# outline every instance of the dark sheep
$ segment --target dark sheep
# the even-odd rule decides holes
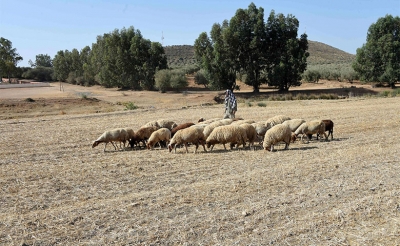
[[[324,121],[325,127],[325,131],[328,131],[328,138],[330,134],[331,136],[331,140],[333,140],[333,130],[334,124],[332,120],[322,120],[323,123]],[[310,140],[312,138],[312,134],[309,134],[307,135]],[[318,132],[317,135],[317,139],[318,141],[320,135]]]
[[[195,125],[195,124],[191,122],[186,122],[188,123],[184,123],[179,125],[175,127],[171,130],[171,137],[173,137],[177,131],[187,128],[193,125]]]

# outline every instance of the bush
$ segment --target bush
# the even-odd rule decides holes
[[[174,89],[178,91],[183,88],[187,87],[188,83],[185,74],[183,70],[168,70],[164,69],[166,70],[161,70],[156,73],[155,76],[155,88],[161,92],[164,93],[169,89]]]
[[[125,110],[134,110],[138,108],[139,107],[132,102],[128,102],[124,104],[125,108]]]
[[[209,82],[206,77],[205,70],[202,69],[200,70],[195,74],[194,78],[195,84],[199,85],[203,85],[206,89],[208,86]]]
[[[178,91],[188,86],[188,83],[184,72],[182,71],[171,71],[170,83],[170,87]]]
[[[30,69],[22,73],[22,77],[26,79],[34,79],[38,81],[52,81],[53,79],[53,68],[51,67],[35,67],[37,68]]]
[[[165,93],[168,88],[170,88],[170,85],[171,75],[170,71],[165,69],[166,70],[160,70],[156,72],[155,77],[155,88],[161,92],[161,93]]]
[[[266,107],[267,106],[265,102],[259,102],[256,104],[260,107]]]

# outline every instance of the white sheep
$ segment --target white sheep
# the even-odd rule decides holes
[[[283,124],[289,126],[289,127],[293,133],[294,132],[295,132],[300,125],[306,122],[304,119],[290,119],[292,120],[287,120],[282,123]]]
[[[147,141],[147,145],[146,143],[148,149],[153,149],[154,146],[157,142],[164,141],[168,144],[171,138],[171,131],[167,128],[161,128],[153,132]]]
[[[253,147],[253,150],[255,150],[254,142],[256,141],[258,137],[257,138],[257,133],[255,129],[252,125],[248,123],[243,123],[245,124],[241,124],[239,127],[243,128],[246,132],[247,140],[249,143],[249,148]]]
[[[326,140],[327,140],[327,136],[325,132],[325,124],[323,121],[319,120],[315,120],[313,121],[309,121],[302,124],[297,128],[295,132],[295,136],[297,136],[302,133],[301,140],[303,143],[303,136],[307,135],[308,134],[317,134],[324,135]]]
[[[157,127],[159,129],[160,127],[157,121],[158,120],[155,120],[148,122],[140,127],[140,128],[153,127]]]
[[[117,149],[113,142],[115,141],[122,142],[124,145],[125,148],[125,142],[130,139],[129,138],[128,132],[124,129],[122,128],[118,128],[112,130],[106,131],[96,140],[93,142],[92,147],[93,148],[97,146],[101,143],[105,143],[105,145],[103,151],[105,152],[107,144],[111,142],[114,147],[116,151]]]
[[[288,149],[292,136],[292,134],[294,134],[287,125],[279,124],[274,126],[266,132],[265,137],[264,135],[263,147],[265,150],[272,151],[274,150],[274,145],[275,145],[279,142],[284,141],[285,143],[285,149]]]
[[[250,124],[255,128],[257,135],[257,137],[259,141],[259,144],[262,145],[262,142],[264,138],[265,134],[269,128],[265,123],[264,121],[262,122],[257,122]]]
[[[206,140],[207,148],[211,148],[210,150],[211,152],[215,144],[223,144],[223,145],[226,151],[226,148],[225,144],[227,143],[231,143],[231,149],[236,144],[241,145],[239,144],[243,144],[243,148],[245,148],[246,140],[247,139],[246,132],[244,129],[236,125],[229,125],[225,126],[220,126],[215,128],[207,138]]]
[[[177,122],[176,124],[175,122],[171,120],[159,119],[161,120],[157,120],[157,123],[160,128],[166,128],[170,130],[170,132],[173,128],[177,126]]]
[[[206,126],[203,131],[205,137],[207,138],[216,127],[223,126],[223,123],[219,122],[221,121],[216,121],[214,122],[213,122]]]
[[[232,125],[240,125],[246,123],[251,124],[255,122],[254,120],[248,120],[240,119],[242,120],[237,120],[232,122]]]
[[[291,118],[287,116],[283,115],[278,115],[273,117],[272,117],[268,119],[267,120],[265,123],[267,126],[268,127],[270,128],[278,124],[280,124],[287,120],[290,120]]]
[[[221,120],[221,118],[213,118],[211,119],[200,121],[196,124],[209,124],[213,122]]]
[[[228,125],[232,123],[233,121],[233,119],[224,119],[217,121],[221,123],[224,125]]]
[[[196,153],[200,143],[202,145],[205,152],[207,152],[205,148],[205,141],[206,141],[202,128],[190,127],[188,128],[182,129],[177,131],[170,141],[168,148],[171,153],[173,147],[174,149],[174,153],[176,153],[176,147],[181,144],[185,144],[184,145],[186,149],[186,153],[188,153],[188,149],[187,147],[188,143],[192,143],[196,145],[196,149],[195,149],[194,153]]]

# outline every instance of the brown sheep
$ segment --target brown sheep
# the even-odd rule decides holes
[[[188,123],[184,123],[179,125],[175,127],[171,130],[171,137],[173,137],[178,130],[179,132],[179,130],[187,128],[193,125],[195,125],[195,124],[191,122],[186,122]]]

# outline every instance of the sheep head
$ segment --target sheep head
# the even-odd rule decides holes
[[[98,141],[94,141],[92,145],[92,149],[93,148],[99,145],[101,143]]]

